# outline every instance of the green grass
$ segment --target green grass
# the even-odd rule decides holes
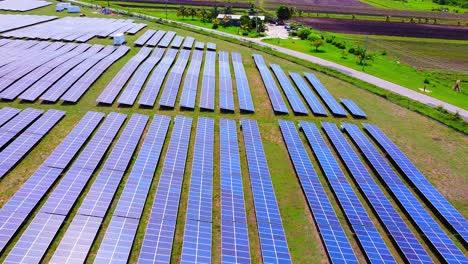
[[[425,87],[433,92],[425,94],[468,110],[468,92],[462,89],[462,93],[455,92],[452,88],[457,79],[462,79],[464,82],[462,87],[467,85],[467,73],[463,72],[452,71],[448,72],[440,69],[435,70],[419,70],[397,59],[399,56],[396,51],[398,51],[404,55],[415,54],[412,58],[424,59],[424,53],[418,57],[418,48],[422,45],[431,46],[434,41],[425,43],[422,39],[418,42],[412,42],[400,41],[391,47],[388,45],[377,45],[372,43],[378,43],[380,39],[374,40],[375,37],[370,37],[373,39],[367,43],[371,51],[379,54],[374,61],[368,61],[368,65],[364,67],[358,64],[356,58],[353,54],[343,54],[343,50],[339,49],[328,42],[317,51],[311,46],[309,41],[296,39],[266,39],[264,42],[284,47],[309,54],[341,64],[351,68],[365,72],[420,92],[419,88],[424,87],[424,80],[428,79],[431,83]],[[431,49],[425,52],[438,56],[447,61],[453,59],[457,59],[461,62],[468,59],[465,53],[451,53],[451,43],[446,41],[445,48],[438,53],[431,53]],[[364,47],[366,44],[363,37],[351,37],[338,35],[337,40],[341,42],[346,42],[347,48],[360,46]],[[468,41],[461,44],[455,44],[459,51],[468,48]],[[459,58],[447,58],[446,53],[455,56]],[[389,54],[387,55],[381,55],[384,50]],[[423,60],[418,66],[426,64]],[[463,70],[462,65],[456,70]],[[431,57],[432,61],[439,59]]]
[[[462,13],[467,12],[468,9],[454,6],[446,5],[440,5],[435,3],[431,0],[404,0],[406,1],[400,0],[359,0],[359,1],[370,5],[375,7],[387,9],[403,10],[418,11],[431,11],[435,9],[446,9],[452,12],[456,12],[455,9]]]
[[[181,115],[193,117],[196,126],[196,117],[201,116],[214,118],[217,124],[220,118],[227,118],[231,119],[250,118],[258,121],[275,191],[294,263],[314,263],[325,262],[324,252],[310,212],[290,161],[278,127],[277,120],[282,119],[296,121],[303,120],[317,123],[321,121],[361,123],[361,121],[350,118],[337,119],[330,117],[296,116],[292,115],[278,116],[274,115],[263,83],[251,57],[252,53],[258,53],[264,56],[267,63],[277,63],[287,70],[300,72],[307,71],[314,72],[335,97],[343,97],[353,99],[369,116],[368,122],[378,125],[401,147],[436,187],[461,211],[464,216],[468,216],[468,200],[465,195],[466,171],[466,154],[468,150],[468,139],[465,135],[424,116],[399,106],[382,97],[349,83],[295,63],[293,59],[286,59],[230,42],[169,26],[146,21],[151,29],[173,30],[182,35],[190,35],[201,41],[217,43],[219,50],[236,51],[242,54],[251,89],[256,110],[255,114],[243,114],[238,111],[232,114],[220,113],[218,110],[212,113],[207,112],[151,109],[142,109],[137,106],[129,108],[120,108],[115,104],[109,107],[96,106],[95,100],[102,90],[129,59],[138,52],[139,48],[132,48],[131,52],[111,67],[91,88],[76,105],[45,105],[38,102],[27,104],[16,101],[8,103],[0,101],[0,106],[8,106],[20,108],[59,109],[67,111],[66,117],[5,177],[0,182],[0,208],[16,192],[29,176],[33,173],[87,111],[118,112],[127,114],[138,113],[149,115],[161,114],[170,116]],[[259,245],[249,178],[241,132],[238,128],[242,170],[249,229],[251,251],[253,263],[260,263]],[[129,261],[134,263],[138,257],[155,191],[167,149],[166,142],[153,183]],[[219,140],[215,144],[214,205],[213,260],[220,260],[219,243],[220,239],[219,226],[219,209],[215,209],[219,198]],[[178,223],[176,229],[175,245],[173,252],[180,252],[184,223],[184,211],[187,205],[187,192],[190,180],[190,167],[193,156],[193,144],[190,144],[187,171],[185,176]],[[114,209],[123,187],[121,184],[89,257],[87,263],[91,263],[110,220],[110,214]],[[356,239],[350,233],[349,228],[323,176],[319,171],[319,176],[328,194],[331,199],[355,249],[359,253]],[[63,235],[63,227],[43,261],[48,262]],[[37,14],[55,14],[51,7],[33,11]],[[91,43],[111,44],[111,39],[94,39]],[[139,37],[143,32],[134,36],[130,36],[126,39],[131,43]],[[89,184],[78,202],[79,206],[89,189]],[[90,10],[82,9],[89,16],[94,16]],[[6,253],[0,257],[0,262],[5,259]],[[76,205],[68,221],[77,210]],[[216,127],[215,138],[220,134]],[[388,241],[388,236],[382,232],[383,237]],[[395,253],[395,248],[390,244],[391,251]],[[128,171],[123,180],[124,184],[128,176]],[[173,260],[177,261],[178,257],[175,253]],[[17,237],[25,230],[26,224]],[[310,155],[315,166],[315,159]],[[91,180],[96,179],[96,172]]]

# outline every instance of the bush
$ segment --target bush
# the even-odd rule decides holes
[[[212,29],[218,29],[219,25],[215,23],[212,25]]]
[[[300,39],[304,40],[308,38],[308,37],[312,32],[309,28],[305,27],[302,28],[297,31],[297,35]]]
[[[318,35],[314,33],[310,33],[307,38],[307,40],[312,41],[314,41],[318,39],[320,39],[322,38]]]
[[[348,52],[352,54],[355,54],[355,49],[356,48],[352,47],[350,48],[349,48]]]

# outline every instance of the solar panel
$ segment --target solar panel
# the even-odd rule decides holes
[[[166,54],[158,65],[153,72],[150,78],[147,83],[144,91],[139,100],[140,106],[145,106],[150,107],[154,105],[162,85],[167,74],[170,68],[175,60],[178,50],[173,49],[169,49]]]
[[[171,48],[174,48],[179,49],[181,46],[183,42],[184,38],[183,36],[176,36],[171,43]]]
[[[156,32],[155,30],[149,29],[138,38],[134,43],[135,46],[144,46],[145,44]]]
[[[377,142],[406,177],[417,189],[422,196],[426,199],[439,214],[462,239],[463,241],[467,242],[468,238],[468,222],[458,210],[453,207],[450,203],[427,179],[417,168],[411,161],[387,135],[375,125],[368,124],[364,124],[365,129],[373,139]]]
[[[272,76],[270,71],[266,65],[262,56],[254,53],[253,58],[260,73],[266,88],[271,103],[275,112],[283,114],[287,114],[288,110],[279,90]]]
[[[287,76],[278,64],[271,64],[270,66],[278,80],[280,84],[280,86],[285,94],[293,110],[293,112],[297,114],[308,115],[308,111],[307,109],[301,100],[298,94],[289,80]]]
[[[19,109],[8,107],[3,107],[0,111],[0,129],[1,131],[1,127],[11,119],[21,112],[21,110]]]
[[[314,114],[319,115],[327,116],[327,112],[323,106],[321,104],[318,98],[315,96],[310,88],[300,74],[294,72],[290,72],[289,74],[291,78],[299,89],[302,95],[305,99],[310,108]]]
[[[35,24],[44,22],[52,20],[58,18],[55,16],[29,15],[9,14],[0,14],[0,32],[3,32],[24,27],[30,26]],[[18,2],[15,0],[7,0],[10,2]],[[2,3],[6,3],[4,0]],[[9,33],[4,33],[7,34]]]
[[[30,152],[30,151],[61,119],[65,114],[65,112],[56,110],[49,110],[44,114],[34,123],[12,142],[5,148],[0,152],[0,178],[4,177],[24,156]]]
[[[363,250],[370,262],[397,263],[392,255],[364,207],[341,169],[339,164],[334,157],[332,151],[328,148],[327,144],[321,135],[318,129],[313,123],[307,122],[300,122],[300,126],[306,136],[308,142],[322,168],[323,173],[330,184],[338,201],[341,205],[351,227],[354,231],[360,243]]]
[[[151,47],[155,47],[159,43],[166,33],[166,31],[160,30],[158,30],[148,41],[146,44]]]
[[[177,60],[174,66],[171,70],[168,77],[161,97],[159,103],[160,106],[165,107],[174,108],[181,81],[187,65],[190,55],[191,51],[183,49],[180,52]]]
[[[335,148],[354,179],[357,185],[367,198],[372,207],[376,212],[385,229],[392,237],[408,262],[409,263],[432,263],[433,261],[424,248],[413,233],[375,181],[364,165],[360,158],[352,148],[336,125],[332,123],[322,122],[323,128]]]
[[[218,53],[219,59],[219,106],[221,110],[228,111],[235,111],[234,103],[231,71],[230,64],[229,53],[222,51]]]
[[[196,41],[195,44],[195,49],[200,50],[204,50],[205,48],[205,43],[203,42]]]
[[[79,261],[84,262],[93,242],[102,223],[117,189],[136,148],[148,120],[148,116],[137,114],[133,114],[103,166],[103,168],[100,172],[83,201],[77,213],[70,226],[66,231],[51,261],[59,263],[64,260],[69,260],[75,262]]]
[[[207,50],[212,51],[216,51],[216,44],[214,43],[208,42],[207,45]]]
[[[345,130],[350,136],[369,162],[372,167],[376,170],[377,174],[386,185],[389,190],[397,199],[402,207],[427,239],[434,247],[439,255],[448,262],[452,261],[461,263],[468,261],[463,253],[446,234],[409,189],[392,169],[385,159],[365,136],[357,126],[353,124],[343,123],[342,125]]]
[[[245,70],[242,60],[241,54],[236,52],[232,52],[232,59],[236,84],[237,91],[240,111],[245,111],[254,112],[254,107],[250,90],[249,84]]]
[[[176,33],[172,31],[168,31],[161,40],[158,44],[158,47],[165,48],[169,47],[169,45],[174,37],[176,36]]]
[[[180,99],[180,107],[183,108],[194,109],[198,86],[200,72],[203,59],[203,51],[198,50],[194,50],[192,57],[190,61],[190,65],[187,71],[182,92]]]
[[[133,23],[134,26],[126,31],[126,33],[133,35],[140,31],[142,29],[146,27],[148,25],[141,23]]]
[[[262,254],[263,260],[266,263],[272,262],[275,263],[292,263],[284,230],[269,171],[258,126],[255,120],[242,119],[241,123],[244,139],[244,143],[252,191]]]
[[[182,45],[182,48],[186,49],[190,49],[191,50],[194,44],[195,40],[194,38],[189,36],[190,37],[186,37]]]
[[[192,120],[190,117],[176,116],[173,130],[165,160],[160,177],[153,205],[152,206],[150,218],[148,223],[139,258],[139,262],[147,262],[149,261],[170,263],[172,246],[177,218],[180,196],[182,189],[182,185],[189,142],[190,140]]]
[[[287,147],[289,155],[293,163],[295,171],[307,200],[309,207],[311,210],[320,235],[331,263],[359,263],[345,232],[342,227],[339,220],[314,168],[300,137],[293,122],[280,120],[279,122],[282,134]]]
[[[349,99],[345,99],[341,98],[340,100],[341,102],[348,110],[354,117],[361,118],[367,118],[367,116],[361,108],[359,108],[355,102]]]
[[[12,140],[21,132],[38,118],[44,111],[37,109],[29,108],[22,111],[2,126],[0,128],[0,150],[5,146]]]
[[[127,82],[143,61],[145,61],[150,54],[153,49],[144,47],[133,57],[128,61],[125,65],[114,77],[105,88],[95,102],[108,104],[112,104],[115,99],[118,95]]]
[[[311,73],[304,73],[305,77],[310,83],[322,99],[327,106],[331,111],[333,115],[340,116],[345,116],[347,115],[344,109],[338,103],[329,92],[323,85],[317,77]]]
[[[212,226],[212,211],[213,189],[213,165],[214,143],[214,120],[209,118],[200,117],[198,120],[197,131],[195,142],[190,182],[190,186],[187,209],[181,259],[181,263],[211,263],[211,248]]]
[[[251,261],[249,246],[248,228],[247,223],[243,189],[239,150],[236,124],[235,120],[220,119],[220,184],[221,214],[221,258],[223,263],[250,263]]]
[[[170,121],[170,117],[157,115],[151,124],[137,158],[134,164],[111,220],[98,251],[95,261],[102,263],[126,262],[127,261],[143,210],[149,190],[160,156],[166,137]]]
[[[26,263],[39,262],[43,256],[59,229],[63,222],[75,203],[83,189],[106,152],[124,121],[126,116],[122,114],[110,113],[107,118],[75,162],[50,195],[40,210],[38,215],[34,219],[20,238],[7,258],[13,257],[21,251],[24,255],[23,259],[28,259]],[[94,167],[86,166],[88,160],[94,160]],[[37,230],[46,230],[43,232],[37,232]],[[54,219],[53,223],[50,219]]]
[[[216,52],[211,51],[207,51],[206,53],[204,65],[204,69],[202,77],[202,83],[200,99],[200,103],[199,105],[201,109],[210,110],[214,110],[215,92],[215,86],[216,74],[215,70],[216,64]]]
[[[76,103],[91,86],[108,68],[127,53],[131,48],[124,46],[120,46],[116,51],[100,61],[95,65],[84,75],[61,97],[62,100],[68,102]]]

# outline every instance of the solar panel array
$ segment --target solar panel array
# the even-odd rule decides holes
[[[415,196],[392,169],[385,159],[365,136],[357,126],[353,124],[343,123],[342,125],[345,130],[350,136],[382,180],[390,191],[396,198],[401,206],[423,234],[432,245],[442,259],[449,263],[451,262],[462,263],[466,262],[467,260],[463,253],[454,243],[441,228]]]
[[[194,44],[195,40],[194,38],[189,36],[190,37],[186,37],[182,45],[182,48],[187,49],[192,49],[192,48]]]
[[[202,77],[202,83],[200,99],[200,105],[199,105],[201,109],[210,110],[214,111],[215,104],[216,70],[215,71],[216,63],[216,52],[212,51],[207,51],[205,56],[204,69]]]
[[[205,44],[204,42],[196,41],[195,44],[195,49],[200,50],[204,50],[205,48]]]
[[[37,39],[45,40],[70,41],[85,42],[95,37],[110,37],[117,33],[125,33],[127,32],[135,34],[135,29],[142,29],[141,24],[133,23],[133,20],[100,18],[82,17],[66,17],[58,19],[18,29],[1,34],[0,36],[7,37]]]
[[[287,76],[278,64],[271,64],[270,66],[279,82],[281,87],[283,90],[291,106],[294,113],[299,114],[307,115],[308,114],[308,110],[307,109],[301,100],[298,94],[292,85]]]
[[[383,224],[384,227],[391,236],[406,259],[410,263],[433,263],[432,259],[405,222],[368,171],[358,155],[352,148],[336,125],[332,123],[322,122],[322,127],[339,155],[354,179],[358,188],[362,191],[379,218]]]
[[[6,14],[5,14],[0,14],[0,32],[2,32],[20,28],[52,20],[58,18],[55,16],[31,15]],[[2,9],[1,6],[5,4],[5,1],[0,1],[0,10]],[[17,0],[9,0],[9,2],[17,2]]]
[[[164,38],[163,36],[161,40],[158,44],[158,47],[165,48],[169,47],[170,44],[172,40],[176,35],[176,33],[172,31],[169,31],[165,33]]]
[[[28,11],[42,7],[53,4],[51,2],[39,0],[3,0],[1,1],[0,2],[0,10],[15,11]]]
[[[237,91],[240,110],[244,111],[253,112],[255,111],[252,98],[250,91],[250,87],[242,60],[241,54],[233,51],[232,56],[232,61],[233,65]]]
[[[336,196],[338,201],[341,205],[350,225],[357,237],[366,255],[370,262],[387,263],[397,263],[372,221],[346,177],[333,155],[332,151],[328,148],[327,144],[321,135],[318,129],[313,123],[307,122],[300,122],[300,126],[306,136],[308,142],[322,168],[323,174],[327,179]]]
[[[235,111],[233,93],[232,80],[229,53],[222,51],[218,53],[219,59],[219,105],[220,109],[226,111]]]
[[[211,263],[212,233],[212,220],[213,180],[214,136],[214,120],[209,118],[199,117],[198,122],[194,150],[190,181],[190,187],[189,192],[183,241],[181,259],[181,263]]]
[[[175,37],[171,43],[170,45],[172,49],[173,48],[179,49],[182,45],[184,38],[185,37],[179,36],[175,36]]]
[[[154,30],[150,29],[144,32],[134,43],[135,46],[144,46],[147,41],[156,33],[156,30]]]
[[[341,98],[340,100],[341,102],[348,110],[353,116],[360,118],[367,118],[367,116],[361,108],[359,108],[355,102],[349,99],[345,99]]]
[[[198,87],[199,78],[203,57],[204,52],[200,50],[194,50],[187,73],[185,79],[180,100],[180,106],[184,108],[193,109],[195,108],[195,103]]]
[[[148,115],[133,114],[124,130],[110,153],[99,174],[96,178],[71,223],[64,235],[50,262],[53,263],[65,263],[84,262],[94,240],[108,210],[114,195],[130,162],[148,120]]]
[[[466,243],[468,240],[468,222],[459,211],[454,208],[443,196],[428,180],[417,168],[410,160],[387,135],[375,125],[368,124],[364,124],[364,128],[377,143],[381,146],[391,159],[412,184],[416,187],[419,192],[462,239]]]
[[[106,152],[126,118],[124,114],[110,113],[107,118],[88,144],[84,149],[57,186],[49,196],[45,203],[24,232],[6,258],[6,262],[26,263],[39,262],[45,253],[55,236],[63,222],[75,203],[83,189]]]
[[[128,258],[148,194],[160,157],[162,149],[164,145],[170,121],[170,117],[157,115],[153,119],[146,136],[125,186],[121,194],[117,205],[103,239],[97,253],[95,261],[99,263],[105,263],[126,262]]]
[[[139,258],[139,262],[155,262],[168,263],[170,262],[178,211],[187,154],[191,131],[192,120],[190,117],[176,116],[175,122],[171,138],[162,170],[151,211],[150,218],[148,223]]]
[[[323,106],[321,104],[319,100],[314,94],[310,88],[300,74],[294,72],[290,72],[289,75],[296,85],[312,111],[314,114],[319,115],[327,116],[327,112]]]
[[[108,104],[112,104],[116,98],[127,82],[143,61],[145,61],[150,54],[152,50],[151,48],[147,48],[143,47],[140,51],[125,64],[109,83],[104,89],[99,96],[96,101],[99,103]]]
[[[310,159],[299,135],[293,122],[280,120],[279,122],[281,131],[288,150],[289,155],[292,161],[298,178],[310,208],[322,240],[324,244],[329,258],[332,263],[359,263],[344,230],[322,185]]]
[[[266,88],[271,103],[275,112],[283,114],[287,114],[288,110],[286,105],[276,84],[270,71],[266,65],[262,56],[254,53],[253,58],[260,73]]]
[[[179,55],[167,78],[164,88],[163,92],[159,101],[159,106],[165,107],[174,108],[176,100],[179,90],[181,81],[187,65],[190,55],[191,51],[183,49],[179,53]]]
[[[28,126],[36,120],[44,111],[38,109],[28,108],[23,111],[10,120],[2,126],[0,128],[0,150],[5,146],[14,138]]]
[[[222,263],[251,263],[251,258],[249,248],[249,239],[243,188],[237,132],[235,120],[220,119],[220,188],[221,210],[221,257]]]
[[[217,47],[215,43],[208,42],[207,45],[207,50],[212,51],[216,51]]]
[[[244,139],[244,143],[254,203],[263,261],[266,263],[292,263],[279,209],[276,198],[264,151],[258,126],[255,120],[242,119],[241,123]]]
[[[160,30],[158,30],[147,42],[146,44],[151,47],[153,47],[157,46],[166,33],[166,31]]]
[[[310,82],[313,87],[331,111],[333,115],[340,116],[345,116],[347,115],[344,109],[338,103],[329,92],[323,85],[317,77],[311,73],[304,73],[305,78]]]

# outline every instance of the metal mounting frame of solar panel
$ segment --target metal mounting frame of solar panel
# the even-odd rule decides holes
[[[275,112],[281,114],[288,114],[289,112],[287,107],[277,86],[270,71],[266,65],[262,56],[258,54],[253,54],[252,56],[261,76],[268,94],[270,101]]]
[[[286,97],[290,104],[292,109],[295,114],[306,115],[310,114],[309,113],[309,112],[301,100],[298,93],[297,92],[289,80],[287,76],[278,64],[270,64],[270,66],[278,81]]]
[[[443,260],[449,262],[457,262],[462,263],[468,261],[462,252],[441,228],[415,196],[394,171],[385,159],[372,144],[356,125],[347,123],[342,123],[342,127],[351,138],[355,144],[361,151],[376,173],[399,202],[400,206],[405,210],[408,216],[423,234],[427,240],[433,247]]]
[[[172,40],[176,35],[176,32],[172,31],[168,31],[161,40],[158,44],[158,47],[164,48],[168,48]]]
[[[241,54],[236,52],[231,53],[235,79],[236,81],[236,86],[238,97],[239,107],[241,111],[251,112],[255,111],[249,84],[245,69],[243,64]]]
[[[422,173],[388,136],[379,128],[377,126],[370,124],[363,124],[365,130],[388,155],[389,159],[394,163],[399,170],[410,182],[417,190],[422,197],[437,211],[440,216],[460,237],[461,242],[466,246],[468,238],[468,222],[458,210],[434,187]]]
[[[356,118],[367,118],[367,116],[361,108],[353,101],[349,99],[340,98],[341,103],[345,106],[351,114],[353,116]]]
[[[233,89],[231,72],[230,61],[229,53],[224,51],[218,52],[219,72],[219,85],[218,83],[219,91],[219,108],[223,111],[229,111],[233,112],[235,110],[233,94]]]
[[[373,223],[369,215],[341,169],[339,164],[334,157],[332,152],[328,147],[319,130],[313,123],[301,121],[300,126],[305,135],[310,147],[319,163],[323,173],[330,185],[345,215],[350,226],[353,230],[368,260],[372,263],[397,263],[382,237]]]
[[[195,104],[198,87],[199,79],[204,52],[200,50],[194,50],[192,57],[190,61],[190,65],[186,74],[184,82],[184,85],[182,89],[182,93],[180,99],[180,108],[193,109],[195,108]]]
[[[156,30],[150,29],[149,29],[139,37],[134,43],[135,46],[144,46],[147,42],[156,32]]]
[[[345,111],[342,106],[338,103],[330,93],[323,85],[317,77],[311,73],[309,73],[305,72],[304,75],[305,77],[313,87],[327,106],[334,116],[347,116],[346,112]]]
[[[292,263],[280,213],[271,178],[258,126],[256,120],[242,119],[241,124],[244,140],[244,144],[246,155],[255,210],[263,260],[266,264],[270,262],[275,263],[279,262],[284,263]]]
[[[319,100],[314,94],[311,89],[299,73],[291,72],[289,72],[289,75],[296,85],[309,106],[309,107],[315,115],[327,116],[328,115],[326,110],[322,105]]]
[[[293,164],[297,176],[316,224],[331,263],[359,263],[356,256],[341,224],[318,176],[293,122],[280,120],[279,123],[283,138],[287,148],[289,156]]]
[[[385,195],[365,166],[358,155],[353,149],[335,123],[322,122],[322,128],[330,140],[336,151],[345,165],[357,186],[367,199],[379,218],[383,226],[393,239],[403,256],[408,263],[434,263],[429,255],[400,215],[391,202]]]
[[[162,94],[159,101],[159,106],[161,107],[174,108],[182,79],[184,73],[188,63],[190,57],[191,51],[183,49],[179,51],[179,55],[167,78]]]
[[[212,51],[206,51],[205,56],[201,87],[200,96],[200,100],[199,105],[200,109],[214,111],[215,105],[215,100],[216,78],[216,52]]]

